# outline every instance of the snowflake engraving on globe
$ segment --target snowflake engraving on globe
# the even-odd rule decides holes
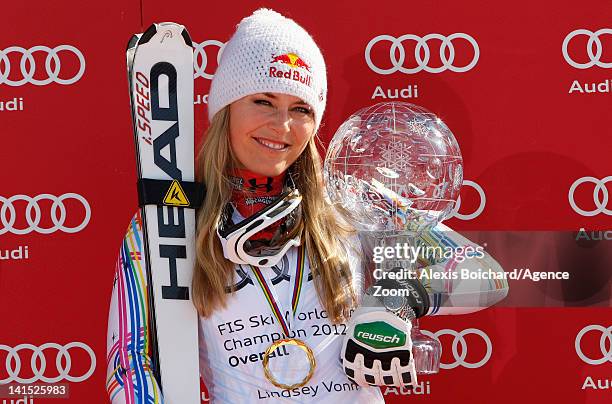
[[[374,105],[360,110],[352,115],[340,126],[329,145],[324,164],[324,172],[327,192],[331,200],[359,231],[368,231],[398,233],[418,232],[441,221],[453,208],[463,182],[462,156],[456,139],[444,122],[432,113],[421,107],[406,102],[389,102]]]

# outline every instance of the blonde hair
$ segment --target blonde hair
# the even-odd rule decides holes
[[[355,291],[351,287],[351,277],[346,248],[341,244],[340,239],[345,240],[352,231],[336,219],[334,208],[324,198],[324,193],[321,163],[316,144],[316,137],[312,136],[302,154],[290,168],[295,183],[303,197],[302,204],[302,222],[299,227],[302,240],[305,245],[315,286],[320,301],[332,322],[339,322],[347,319],[356,301]],[[197,159],[198,180],[206,185],[207,193],[202,205],[197,214],[196,247],[196,259],[192,283],[194,304],[199,314],[205,317],[210,316],[214,310],[225,306],[229,285],[232,285],[235,276],[234,263],[224,258],[220,241],[215,230],[223,209],[231,198],[232,189],[228,175],[235,166],[235,159],[232,153],[229,138],[229,105],[214,115],[198,154]]]

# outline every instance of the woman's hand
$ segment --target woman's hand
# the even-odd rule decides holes
[[[410,321],[406,321],[382,307],[368,307],[360,306],[353,314],[349,321],[346,334],[341,352],[341,358],[344,370],[349,379],[361,386],[394,386],[398,387],[417,384],[417,378],[415,364],[412,352],[412,342],[410,334],[412,326]]]

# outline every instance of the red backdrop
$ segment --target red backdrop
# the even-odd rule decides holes
[[[612,228],[612,203],[608,203],[612,119],[610,98],[612,51],[612,9],[608,0],[589,0],[569,5],[521,0],[497,5],[487,1],[383,2],[280,1],[207,3],[202,1],[164,2],[158,0],[87,2],[68,0],[60,2],[11,2],[3,5],[0,32],[0,158],[0,370],[0,380],[6,378],[11,366],[5,346],[82,343],[88,348],[74,351],[71,374],[81,375],[93,367],[93,374],[70,384],[70,402],[104,403],[106,320],[117,251],[130,217],[137,207],[136,172],[124,53],[128,38],[154,22],[173,21],[186,25],[199,50],[196,65],[196,142],[206,127],[206,97],[220,47],[240,20],[259,6],[268,6],[298,21],[312,34],[323,51],[328,66],[329,100],[320,136],[326,144],[342,121],[355,110],[392,97],[424,106],[439,115],[456,135],[464,156],[466,182],[457,215],[446,223],[459,230],[567,230]],[[577,403],[609,403],[612,396],[604,381],[609,385],[612,368],[611,308],[609,299],[591,308],[495,308],[466,316],[424,319],[422,328],[440,332],[447,367],[437,375],[424,378],[422,388],[406,396],[406,391],[386,391],[388,403],[413,401],[485,403],[546,400]],[[56,354],[48,350],[47,366],[52,367]],[[24,353],[21,361],[27,368],[31,354]],[[86,354],[89,348],[95,355],[95,362]]]

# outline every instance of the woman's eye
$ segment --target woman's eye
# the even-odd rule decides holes
[[[307,115],[311,114],[312,112],[309,108],[303,107],[296,107],[295,110],[299,112],[303,113]]]
[[[272,105],[270,101],[263,99],[256,99],[254,102],[257,104],[264,105],[268,105],[268,106]]]

